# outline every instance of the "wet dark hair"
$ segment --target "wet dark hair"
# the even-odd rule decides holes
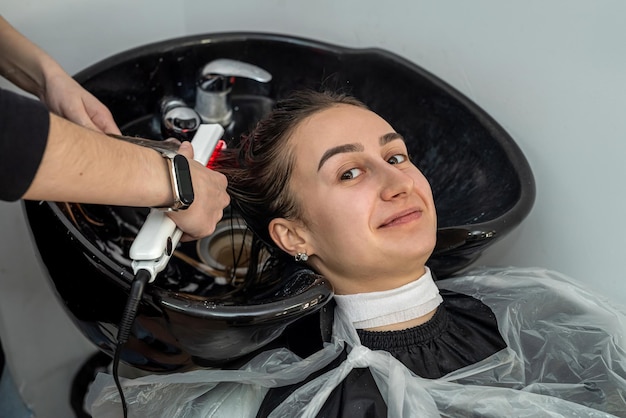
[[[271,220],[276,218],[297,219],[301,216],[301,210],[296,199],[290,191],[289,184],[295,163],[293,148],[288,143],[295,130],[304,120],[317,113],[338,105],[349,105],[366,108],[365,104],[350,95],[327,91],[302,90],[293,92],[290,96],[277,102],[272,112],[257,124],[255,128],[247,135],[242,136],[239,145],[231,146],[221,152],[212,167],[226,176],[228,180],[228,192],[231,198],[231,206],[239,213],[256,236],[267,248],[272,256],[279,258],[285,254],[276,247],[269,234],[268,227]]]

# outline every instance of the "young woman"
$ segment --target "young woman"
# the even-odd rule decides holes
[[[402,136],[388,123],[356,99],[346,96],[303,91],[295,94],[285,101],[244,140],[240,148],[227,152],[215,168],[229,177],[229,193],[253,230],[271,246],[274,254],[279,254],[276,248],[326,277],[334,287],[337,306],[357,329],[362,344],[370,349],[388,351],[419,376],[435,379],[462,367],[479,361],[505,347],[492,311],[476,299],[452,293],[441,295],[426,264],[435,246],[437,223],[435,204],[428,181],[410,159]],[[355,415],[354,409],[381,416],[387,407],[378,396],[361,396],[375,386],[372,376],[365,368],[352,372],[341,389],[335,390],[323,410],[324,416]],[[290,387],[277,390],[268,396],[267,404],[275,407],[275,401],[294,390]]]
[[[401,134],[356,99],[339,94],[300,92],[279,103],[273,113],[237,146],[222,153],[214,168],[226,175],[231,202],[272,255],[274,273],[296,262],[325,276],[335,289],[332,341],[303,361],[286,350],[263,353],[240,371],[199,371],[169,379],[172,397],[194,399],[176,411],[223,411],[225,416],[321,416],[325,417],[432,416],[519,416],[521,409],[530,417],[553,414],[599,416],[625,411],[626,377],[623,334],[626,316],[557,274],[535,270],[503,269],[444,280],[439,289],[426,263],[433,250],[436,238],[436,209],[428,182],[410,159]],[[151,391],[164,391],[165,384],[151,380],[129,381],[125,391],[138,409],[142,398],[155,400]],[[110,391],[94,404],[97,410],[116,394]],[[191,397],[185,385],[199,392]],[[238,415],[245,404],[246,414]]]

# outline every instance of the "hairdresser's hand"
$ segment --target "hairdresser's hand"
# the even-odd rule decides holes
[[[178,152],[186,157],[189,161],[194,192],[194,201],[188,209],[176,212],[167,213],[171,218],[184,233],[180,241],[188,241],[202,238],[214,232],[216,225],[223,216],[223,209],[229,205],[230,199],[226,191],[227,181],[224,175],[207,168],[193,159],[193,149],[190,142],[183,142]]]
[[[46,104],[49,110],[62,117],[87,128],[107,133],[120,134],[120,130],[116,124],[109,109],[94,96],[86,90],[76,81],[66,73],[60,69],[51,74],[46,74],[44,90],[40,93],[40,100]]]
[[[101,102],[88,92],[65,71],[56,60],[14,28],[10,23],[0,16],[0,73],[17,86],[25,91],[37,96],[48,108],[52,112],[62,117],[87,128],[107,133],[120,134],[119,129],[115,123],[109,110]]]

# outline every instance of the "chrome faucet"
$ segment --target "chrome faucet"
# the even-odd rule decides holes
[[[203,123],[218,123],[225,127],[229,125],[232,120],[232,108],[230,102],[230,93],[232,89],[232,77],[241,77],[250,79],[264,83],[271,81],[272,77],[270,73],[261,68],[251,64],[239,61],[228,59],[217,59],[206,64],[201,71],[197,84],[196,89],[195,109],[202,119]]]
[[[201,118],[197,112],[186,104],[182,99],[174,96],[165,96],[159,103],[159,109],[161,132],[163,138],[175,137],[181,141],[191,140],[200,126],[202,122]]]

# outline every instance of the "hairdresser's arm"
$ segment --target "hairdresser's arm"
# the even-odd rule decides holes
[[[61,201],[145,207],[170,206],[174,200],[166,161],[157,151],[112,138],[100,133],[83,128],[51,113],[48,139],[41,163],[30,186],[24,195],[23,199]],[[187,157],[190,163],[195,199],[189,209],[170,214],[172,218],[185,233],[184,239],[195,239],[211,234],[223,214],[222,210],[230,203],[225,190],[227,182],[222,174],[212,171],[192,160],[193,156],[191,145],[187,142],[182,145],[179,152]]]
[[[36,96],[47,105],[48,109],[56,114],[88,128],[110,133],[120,133],[119,129],[115,123],[108,108],[79,84],[51,57],[44,51],[21,34],[0,15],[0,74],[22,89]]]

